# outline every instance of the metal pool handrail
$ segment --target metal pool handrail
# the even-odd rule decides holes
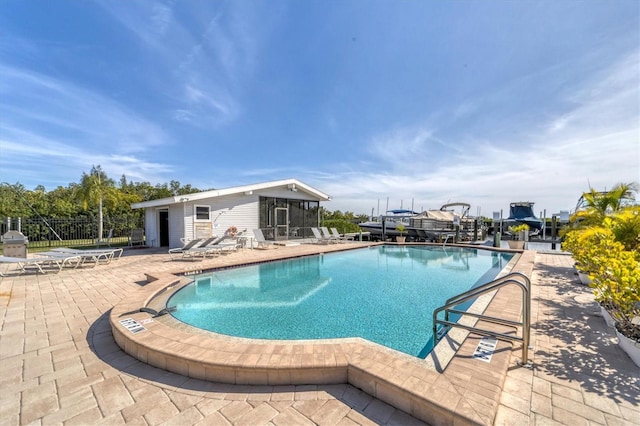
[[[519,272],[512,272],[502,277],[448,299],[446,304],[433,311],[433,325],[434,347],[441,338],[437,331],[438,324],[461,328],[481,335],[494,337],[501,340],[522,342],[522,358],[521,365],[529,367],[528,353],[530,338],[530,321],[531,309],[530,304],[531,282],[527,276]],[[458,305],[509,284],[514,284],[520,287],[522,291],[522,302],[523,306],[522,321],[514,321],[481,314],[477,314],[455,309],[453,308]],[[450,321],[448,316],[452,313],[474,317],[484,321],[514,327],[522,326],[523,333],[521,337],[466,325]],[[438,320],[438,314],[443,311],[445,312],[445,320]]]

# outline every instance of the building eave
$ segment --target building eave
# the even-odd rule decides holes
[[[327,201],[332,200],[330,196],[296,179],[281,180],[227,188],[177,196],[131,204],[132,209],[161,207],[182,203],[188,201],[195,201],[238,194],[245,194],[272,188],[285,187],[295,192],[302,191],[312,196],[319,201]]]

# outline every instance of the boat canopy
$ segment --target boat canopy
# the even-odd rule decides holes
[[[510,204],[510,215],[505,221],[505,225],[508,227],[514,226],[520,223],[526,224],[535,231],[540,231],[544,226],[544,222],[535,216],[533,209],[534,202],[515,202]]]
[[[534,203],[530,202],[518,202],[516,203],[511,203],[510,208],[510,212],[509,219],[535,218],[535,215],[533,211],[533,207]]]
[[[397,209],[393,210],[388,210],[387,213],[391,213],[395,215],[414,215],[418,214],[418,213],[411,210]]]

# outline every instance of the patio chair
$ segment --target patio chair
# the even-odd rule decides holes
[[[109,247],[110,247],[110,240],[112,239],[113,235],[113,228],[111,228],[108,233],[106,238],[105,239],[99,238],[97,242],[96,241],[96,246],[99,247],[103,244]]]
[[[222,251],[236,248],[238,243],[234,239],[225,234],[221,237],[215,236],[209,238],[203,241],[197,246],[184,250],[183,254],[183,258],[194,257],[194,258],[200,256],[204,259],[207,255],[221,253]],[[233,240],[235,241],[225,241],[227,240]]]
[[[327,227],[321,227],[320,229],[324,238],[328,240],[331,243],[335,243],[339,242],[340,238],[339,236],[337,237],[331,234]]]
[[[123,248],[95,249],[84,249],[62,248],[55,248],[50,251],[54,252],[70,254],[80,256],[83,264],[87,260],[95,262],[96,265],[102,260],[106,264],[110,263],[111,260],[118,259],[123,255]]]
[[[212,244],[209,248],[208,253],[214,253],[219,254],[224,253],[228,253],[232,251],[237,251],[238,248],[242,247],[242,243],[236,238],[235,237],[231,238],[226,238],[216,244]]]
[[[326,244],[330,243],[330,240],[324,236],[323,236],[321,232],[318,228],[312,227],[311,230],[317,243],[320,244]]]
[[[43,256],[47,258],[55,259],[54,262],[60,262],[60,265],[56,265],[62,268],[68,264],[72,264],[74,269],[85,262],[81,255],[56,251],[52,251],[40,252],[37,256]]]
[[[337,229],[338,228],[333,227],[332,229],[331,227],[331,232],[334,238],[339,242],[347,242],[347,238],[344,236],[340,235],[340,234]]]
[[[77,256],[70,255],[62,257],[49,257],[27,258],[23,258],[0,256],[0,263],[8,265],[16,265],[19,269],[19,273],[26,273],[26,268],[29,266],[35,266],[39,272],[44,274],[43,266],[49,266],[53,265],[57,267],[59,272],[66,264],[66,263],[74,259],[79,261]],[[4,273],[0,270],[0,276],[5,276],[8,271],[7,269]]]
[[[264,249],[272,247],[274,243],[275,242],[266,240],[263,233],[261,229],[253,229],[253,232],[254,238],[257,243],[257,248],[262,248]]]
[[[202,240],[200,244],[193,247],[194,249],[205,248],[208,246],[216,244],[223,240],[225,238],[224,236],[220,237],[216,236],[218,235],[214,235],[206,239]]]
[[[145,245],[144,230],[139,228],[136,228],[131,231],[131,234],[129,238],[129,246],[133,246],[137,244],[141,245]]]
[[[185,243],[182,247],[172,248],[168,250],[171,259],[173,260],[177,258],[189,257],[188,253],[185,257],[186,252],[202,243],[202,238],[196,238],[198,239],[191,240]]]

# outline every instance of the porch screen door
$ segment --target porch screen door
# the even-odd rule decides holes
[[[288,208],[284,207],[275,207],[275,215],[276,221],[275,225],[276,229],[275,236],[275,240],[284,240],[288,239],[289,215]]]

